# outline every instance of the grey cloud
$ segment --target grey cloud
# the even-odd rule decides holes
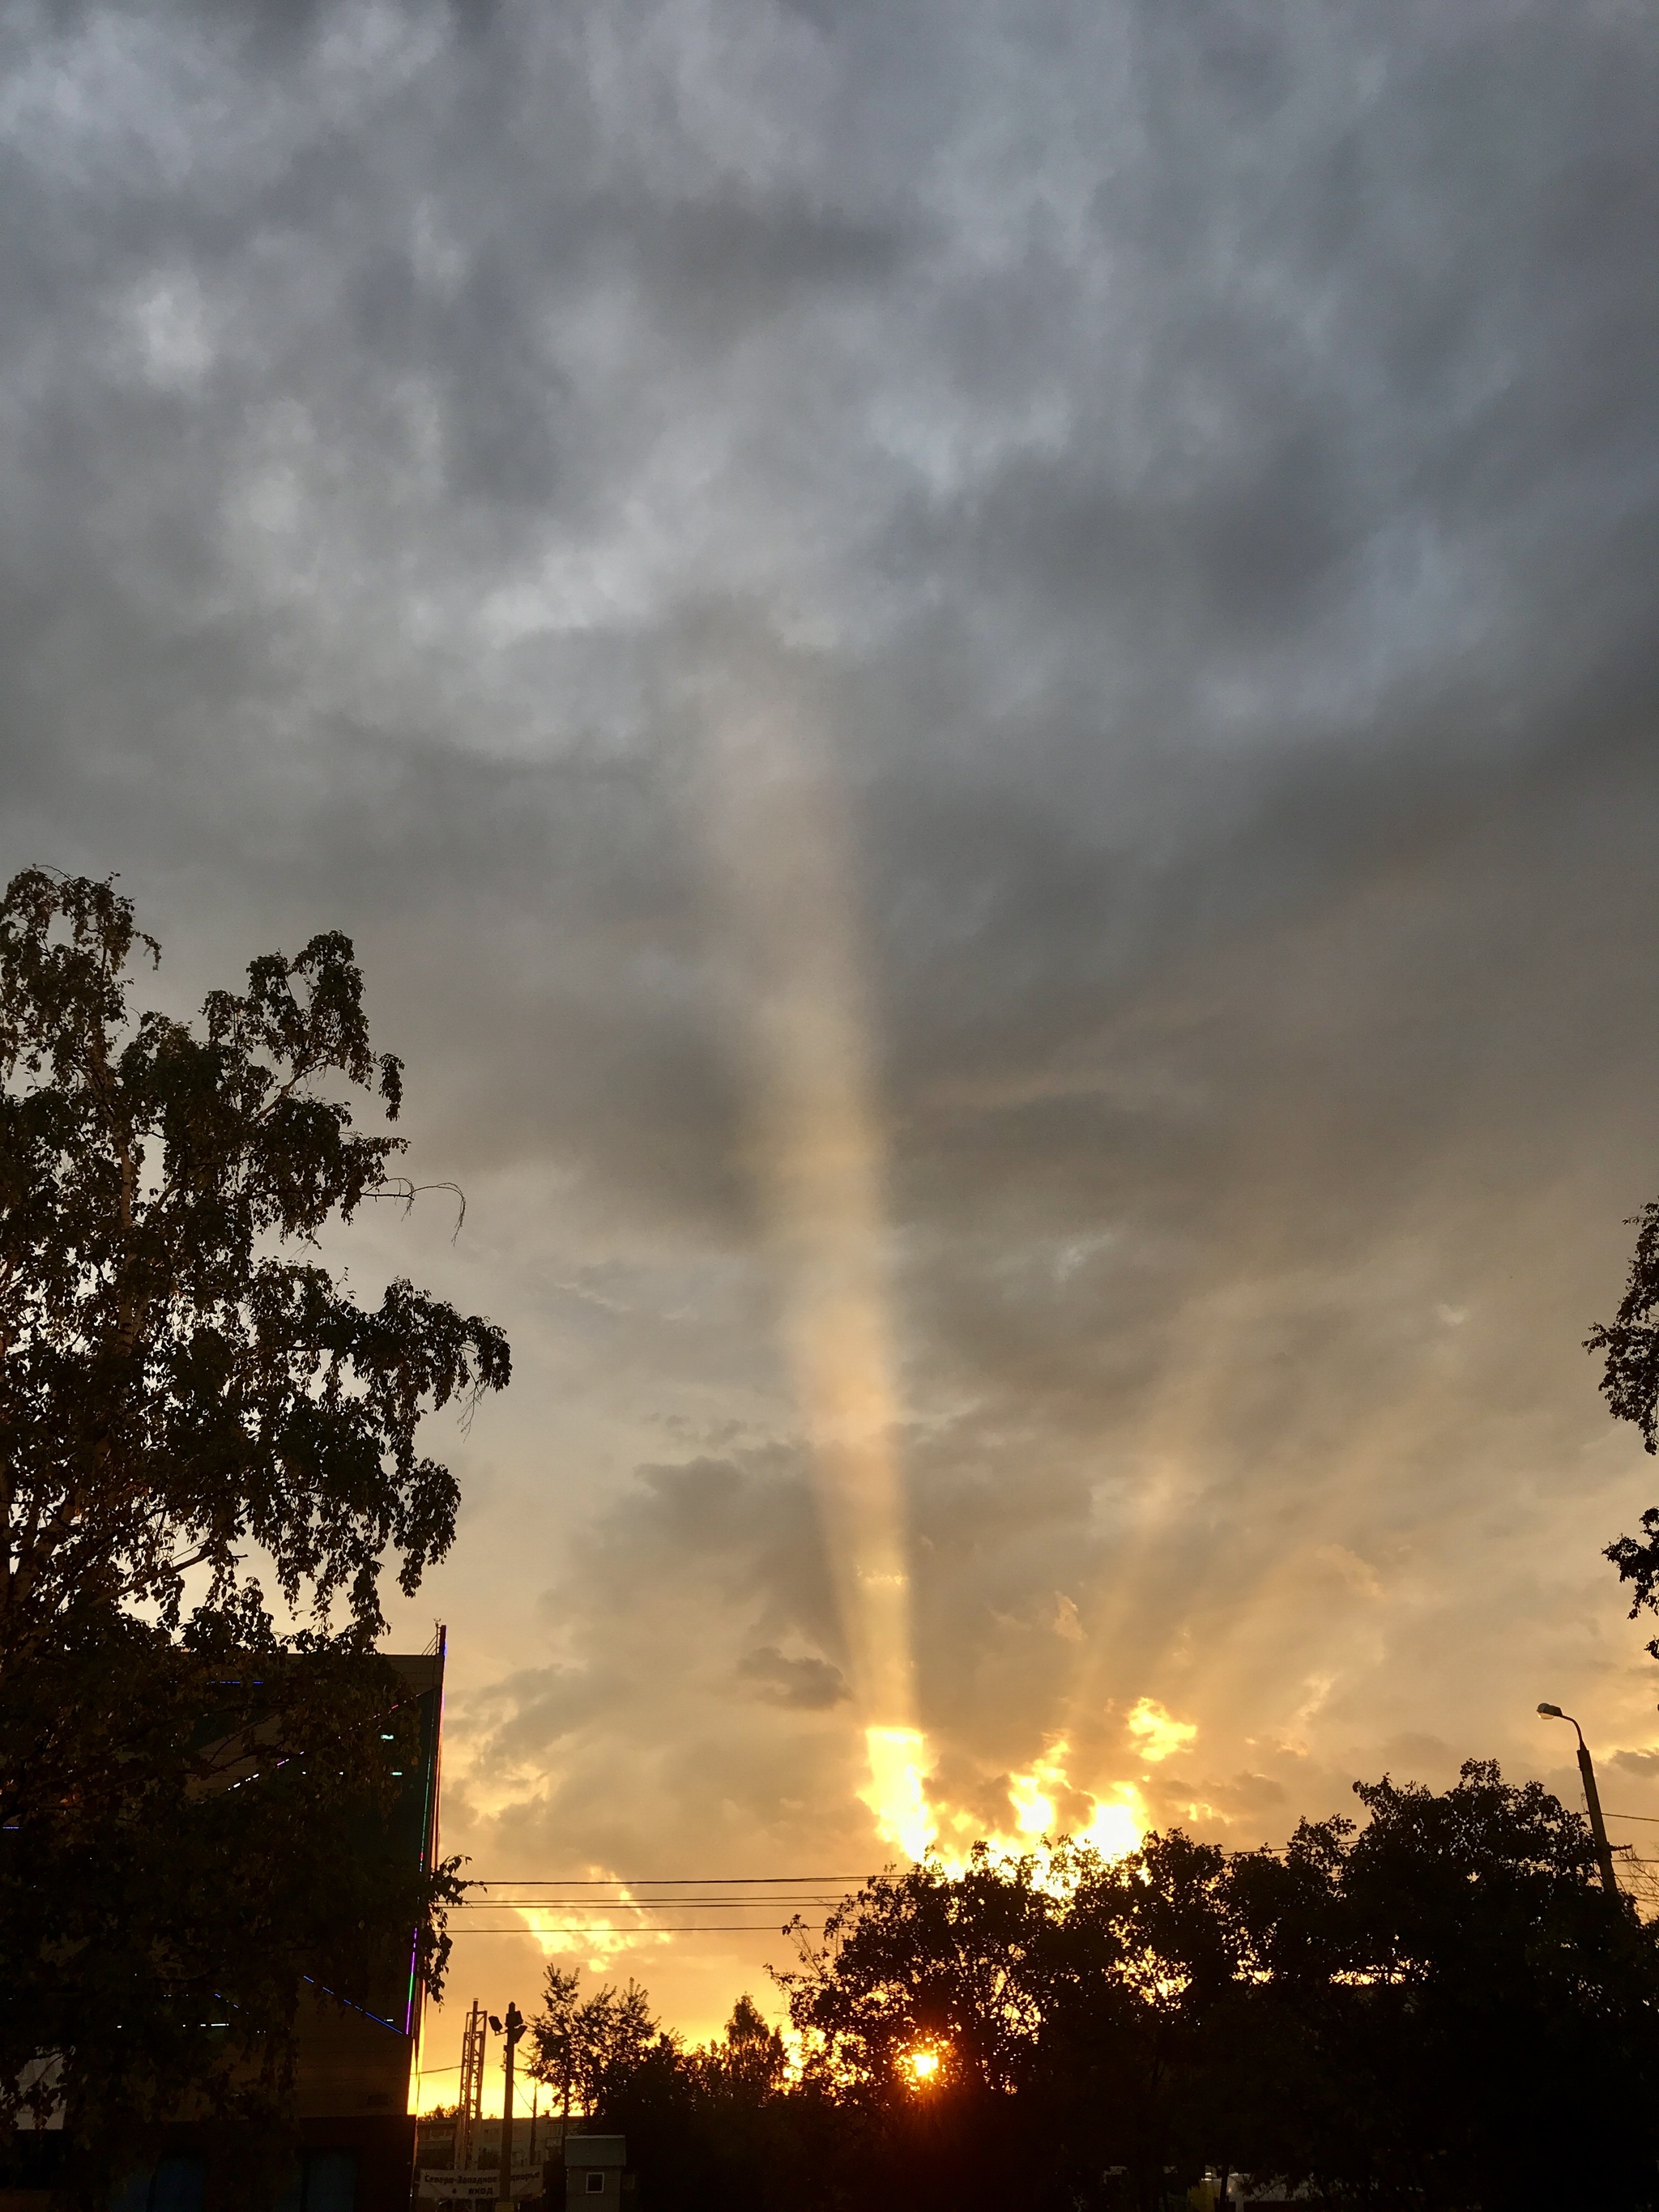
[[[810,1499],[795,1454],[753,1451],[642,1469],[564,1547],[540,1600],[544,1633],[565,1656],[554,1666],[522,1668],[458,1700],[454,1721],[466,1747],[465,1767],[453,1786],[451,1830],[483,1863],[526,1853],[630,1871],[655,1856],[823,1854],[819,1775],[849,1758],[845,1730],[830,1712],[847,1695],[833,1653],[840,1644]],[[849,1849],[845,1820],[831,1818],[828,1838]]]
[[[803,1709],[823,1710],[846,1701],[852,1694],[842,1669],[815,1656],[789,1657],[771,1644],[744,1654],[736,1669],[741,1680],[754,1686],[754,1694],[769,1702]]]
[[[1644,1463],[1605,1422],[1577,1340],[1618,1294],[1627,1214],[1655,1183],[1656,489],[1655,27],[1626,6],[1121,4],[381,8],[335,3],[247,11],[18,8],[0,34],[0,647],[3,859],[121,871],[169,949],[161,987],[185,1004],[264,947],[341,925],[358,938],[380,1028],[408,1060],[416,1164],[466,1182],[469,1229],[370,1224],[359,1269],[414,1267],[510,1326],[524,1381],[455,1455],[469,1474],[464,1543],[432,1590],[455,1627],[455,1834],[614,1866],[666,1836],[691,1853],[869,1856],[858,1740],[746,1162],[748,1100],[725,1025],[733,975],[710,915],[690,691],[764,667],[805,696],[849,804],[884,1103],[923,1714],[954,1801],[999,1818],[1009,1777],[1063,1735],[1075,1778],[1138,1782],[1159,1816],[1181,1813],[1172,1779],[1134,1765],[1124,1716],[1147,1695],[1200,1727],[1182,1769],[1228,1835],[1344,1806],[1352,1774],[1491,1748],[1536,1762],[1535,1696],[1594,1699],[1636,1789],[1652,1690],[1596,1551],[1648,1498]],[[1075,1602],[1082,1641],[1055,1636],[1054,1591]]]

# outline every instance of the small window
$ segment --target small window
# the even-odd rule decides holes
[[[353,2212],[356,2201],[356,2154],[353,2151],[306,2151],[287,2189],[277,2201],[274,2212]]]
[[[312,2151],[306,2155],[304,2168],[304,2212],[352,2212],[356,2202],[356,2154],[353,2151]]]
[[[604,2194],[605,2186],[605,2176],[604,2171],[590,2169],[586,2172],[586,2191],[588,2195]]]
[[[171,2155],[161,2158],[150,2183],[148,2198],[149,2212],[200,2212],[204,2196],[205,2168],[203,2158],[188,2155]]]

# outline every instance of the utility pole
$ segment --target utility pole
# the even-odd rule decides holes
[[[504,2095],[501,2150],[501,2178],[496,2212],[511,2212],[513,2196],[514,2093],[514,2056],[518,2044],[526,2031],[527,2023],[514,2002],[509,2002],[503,2018],[498,2021],[492,2016],[489,2026],[503,2039]]]
[[[1577,1758],[1602,1885],[1608,1894],[1617,1893],[1617,1883],[1609,1842],[1606,1832],[1592,1760],[1579,1723],[1555,1705],[1540,1702],[1536,1710],[1540,1716],[1566,1719],[1574,1728],[1577,1741]]]

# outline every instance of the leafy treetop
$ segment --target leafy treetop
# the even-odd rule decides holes
[[[1586,1349],[1605,1356],[1601,1389],[1614,1417],[1638,1427],[1648,1454],[1659,1450],[1659,1201],[1650,1201],[1633,1221],[1638,1235],[1625,1293],[1612,1322],[1595,1325],[1585,1340]],[[1604,1553],[1617,1568],[1621,1580],[1632,1585],[1632,1620],[1645,1610],[1659,1612],[1659,1509],[1650,1508],[1642,1515],[1643,1540],[1622,1534]],[[1659,1637],[1647,1648],[1659,1658]]]
[[[314,1257],[284,1251],[393,1188],[387,1170],[402,1141],[356,1131],[350,1103],[323,1094],[330,1079],[377,1094],[392,1119],[400,1107],[400,1062],[372,1052],[351,942],[338,932],[316,935],[293,960],[274,952],[252,963],[246,991],[211,993],[198,1028],[129,1005],[133,958],[160,954],[112,883],[26,870],[0,898],[0,1504],[7,1543],[0,1587],[0,1676],[77,1606],[149,1604],[176,1627],[187,1568],[210,1570],[210,1607],[234,1601],[241,1546],[262,1547],[290,1607],[308,1601],[320,1620],[340,1598],[365,1643],[383,1626],[378,1579],[384,1553],[395,1551],[405,1594],[452,1542],[458,1492],[447,1468],[416,1450],[422,1414],[507,1384],[510,1350],[498,1328],[394,1280],[374,1310],[361,1309]]]

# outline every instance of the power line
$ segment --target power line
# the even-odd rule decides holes
[[[509,1927],[469,1927],[456,1933],[467,1936],[509,1936],[534,1940],[550,1934],[600,1935],[652,1938],[660,1936],[711,1935],[728,1936],[738,1932],[762,1932],[779,1935],[797,1932],[790,1926],[773,1922],[769,1923],[707,1924],[680,1927],[642,1926],[619,1927],[604,1923],[556,1923],[548,1927],[534,1928],[521,1924]],[[803,1923],[801,1932],[823,1933],[823,1926]]]
[[[618,1877],[599,1878],[535,1877],[470,1877],[472,1886],[481,1887],[499,1887],[575,1888],[632,1887],[648,1887],[805,1886],[876,1880],[876,1876],[869,1873],[732,1877]]]
[[[843,1901],[838,1897],[819,1893],[803,1896],[763,1897],[734,1899],[687,1897],[592,1900],[578,1898],[545,1897],[514,1898],[464,1898],[451,1910],[587,1910],[599,1909],[650,1911],[669,1909],[692,1909],[712,1911],[750,1910],[768,1905],[834,1907]]]

